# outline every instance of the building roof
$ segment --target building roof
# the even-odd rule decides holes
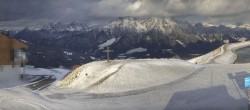
[[[3,33],[1,34],[0,35],[0,39],[2,37],[6,37],[13,40],[15,42],[20,43],[24,46],[21,47],[25,48],[28,48],[28,44],[25,42],[19,39],[13,38],[15,37],[11,37],[8,35]]]

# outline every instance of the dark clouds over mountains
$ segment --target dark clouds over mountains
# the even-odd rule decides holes
[[[70,22],[72,21],[76,21],[89,24],[94,23],[102,23],[114,18],[122,16],[132,16],[141,17],[156,16],[160,17],[169,16],[175,16],[184,20],[192,22],[207,22],[217,24],[241,22],[250,23],[250,0],[0,0],[0,27],[2,23],[3,24],[8,25],[8,23],[22,21],[29,21],[33,23],[39,21],[52,21],[50,22],[66,21]]]

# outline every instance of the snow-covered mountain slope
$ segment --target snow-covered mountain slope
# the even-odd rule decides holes
[[[201,24],[205,27],[218,27],[218,25],[211,24],[209,23],[204,22]]]
[[[245,29],[250,30],[250,24],[243,24],[238,27]]]
[[[130,30],[135,30],[137,32],[147,32],[151,30],[156,30],[160,32],[166,33],[170,33],[171,32],[175,29],[177,25],[176,21],[172,18],[162,18],[152,17],[145,19],[138,19],[134,17],[121,17],[117,19],[116,19],[109,24],[105,26],[104,25],[104,29],[110,29],[115,30],[113,29]]]
[[[60,65],[70,67],[77,64],[87,63],[94,60],[88,57],[92,56],[98,59],[105,59],[105,54],[101,51],[108,46],[115,51],[110,55],[113,59],[117,58],[130,50],[140,47],[148,51],[136,52],[132,54],[126,54],[125,58],[177,58],[188,59],[195,56],[192,55],[200,55],[211,51],[226,43],[231,43],[249,39],[250,31],[243,29],[239,29],[229,28],[225,26],[204,26],[204,24],[200,23],[193,25],[186,22],[179,21],[171,17],[162,18],[158,17],[141,18],[129,17],[120,17],[115,19],[109,23],[102,26],[94,27],[85,31],[71,31],[71,29],[78,30],[78,28],[73,28],[75,25],[65,25],[61,23],[57,23],[57,25],[40,27],[31,31],[27,29],[20,32],[16,35],[17,38],[22,39],[28,42],[32,48],[28,50],[29,53],[30,65],[34,65],[40,67],[57,67]],[[60,53],[63,51],[69,51],[75,54],[71,56],[66,56]],[[86,60],[82,60],[81,56],[86,58]],[[42,52],[42,54],[37,54],[38,52]],[[51,57],[55,55],[59,57]],[[40,63],[42,60],[43,64]],[[66,30],[68,31],[61,31]],[[170,50],[172,51],[165,51]]]
[[[91,28],[84,24],[74,22],[70,23],[63,23],[60,22],[56,23],[52,23],[45,25],[39,25],[28,27],[23,30],[19,32],[15,35],[16,38],[21,39],[28,41],[28,43],[33,45],[33,47],[36,46],[40,46],[43,45],[48,46],[46,45],[51,44],[55,41],[61,38],[65,38],[74,36],[75,35],[83,33],[91,30]],[[39,48],[41,47],[37,47]]]
[[[42,30],[52,32],[56,32],[71,31],[86,31],[90,28],[88,26],[80,23],[74,22],[68,24],[64,24],[64,23],[59,22],[57,23],[52,23],[45,25],[41,25],[29,27],[25,28],[30,31],[40,31]]]
[[[233,28],[238,28],[243,29],[250,30],[250,24],[239,24],[241,25],[234,24],[230,24],[225,26],[228,26],[226,27]]]

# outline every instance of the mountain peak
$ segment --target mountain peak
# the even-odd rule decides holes
[[[84,31],[88,30],[89,27],[86,25],[79,23],[76,22],[68,23],[56,22],[58,23],[50,23],[46,25],[39,25],[25,28],[30,31],[37,31],[44,30],[52,32],[56,32],[69,31]]]
[[[204,23],[200,23],[205,27],[218,27],[218,25],[210,24],[212,23],[202,22]]]
[[[166,17],[166,18],[155,17],[143,18],[137,19],[136,17],[132,17],[128,16],[130,17],[119,17],[111,22],[111,23],[103,27],[106,29],[113,29],[115,28],[124,30],[125,29],[135,30],[137,32],[144,32],[152,30],[152,29],[157,30],[163,32],[171,32],[176,25],[177,25],[176,21],[171,18]]]
[[[239,22],[235,24],[230,24],[226,25],[226,27],[231,28],[238,28],[243,29],[250,30],[250,24],[245,24],[241,22]]]

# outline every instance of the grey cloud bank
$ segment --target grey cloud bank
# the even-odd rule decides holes
[[[31,21],[24,24],[26,25],[33,24],[37,22],[46,21],[55,22],[62,21],[67,22],[76,21],[85,23],[89,24],[94,23],[101,23],[109,21],[117,17],[124,16],[133,16],[140,17],[157,16],[161,17],[170,16],[175,16],[183,20],[191,22],[207,22],[217,24],[243,22],[250,23],[250,0],[0,0],[0,26],[8,26],[9,23],[13,27],[15,22],[19,23],[18,26],[21,26],[19,22],[23,21]]]

